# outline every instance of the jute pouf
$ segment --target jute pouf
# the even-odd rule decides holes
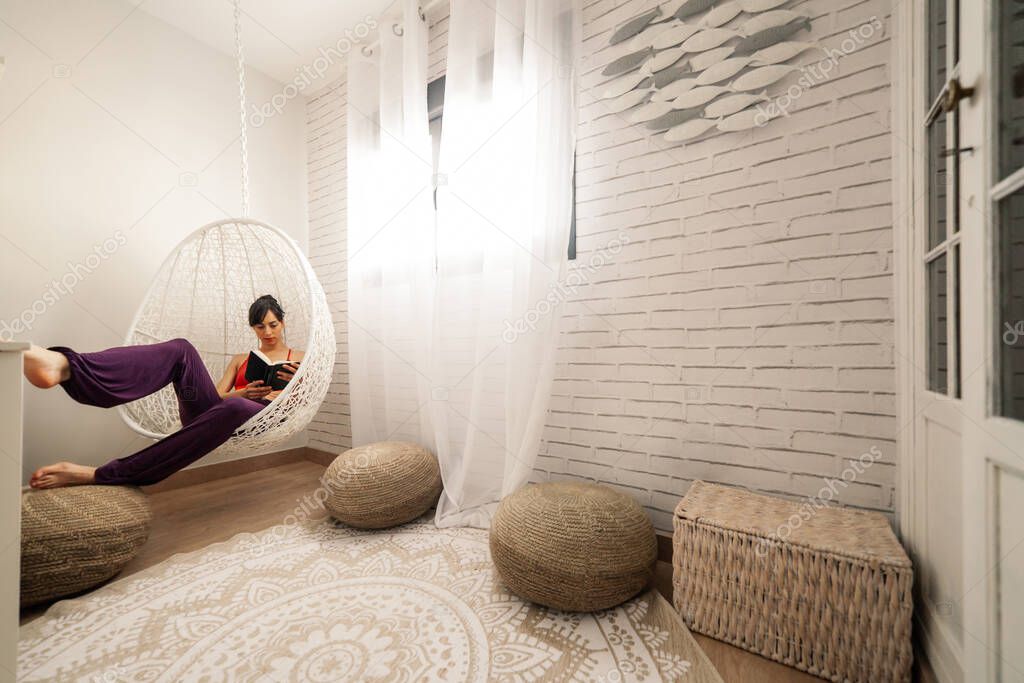
[[[138,487],[94,485],[84,485],[42,490],[27,490],[21,496],[21,578],[20,601],[22,607],[74,594],[90,588],[114,576],[135,556],[148,537],[152,513],[146,496]]]
[[[629,599],[648,586],[654,576],[657,558],[656,538],[651,520],[633,498],[604,485],[564,481],[528,485],[502,499],[495,514],[490,531],[490,547],[493,560],[505,586],[519,596],[542,605],[568,611],[594,611],[615,606]]]
[[[429,451],[415,443],[387,441],[374,443],[348,450],[337,457],[327,469],[323,481],[327,494],[324,504],[333,517],[352,527],[368,529],[386,528],[403,524],[421,516],[437,502],[442,489],[442,480],[437,458]]]

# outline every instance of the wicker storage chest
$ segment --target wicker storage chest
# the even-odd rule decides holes
[[[911,563],[882,514],[797,503],[696,481],[674,511],[673,602],[686,624],[693,630],[831,681],[877,683],[910,681],[912,659],[911,638],[913,573]]]

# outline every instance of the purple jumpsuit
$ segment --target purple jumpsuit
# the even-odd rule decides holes
[[[60,384],[69,396],[79,403],[107,408],[144,397],[173,382],[178,401],[182,428],[134,454],[113,460],[95,470],[95,483],[147,485],[156,483],[197,460],[225,442],[237,428],[268,405],[271,401],[241,397],[221,398],[195,347],[184,337],[153,344],[116,347],[96,352],[80,353],[63,346],[47,347],[65,355],[70,363],[71,377]]]

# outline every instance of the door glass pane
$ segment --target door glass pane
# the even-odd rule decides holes
[[[959,36],[960,14],[960,5],[959,0],[953,0],[949,3],[952,5],[952,35]],[[959,50],[959,42],[957,39],[952,46],[952,62],[955,64],[959,62],[960,51]]]
[[[929,141],[928,147],[929,167],[929,205],[927,250],[930,251],[946,239],[947,207],[947,193],[950,177],[947,167],[948,158],[945,154],[946,142],[946,116],[941,114],[928,131]]]
[[[949,180],[948,185],[952,198],[951,206],[953,207],[950,218],[950,234],[957,233],[960,227],[959,212],[960,180],[959,172],[960,164],[959,150],[960,146],[959,107],[948,113],[951,136],[945,158],[949,159]],[[955,37],[951,45],[952,50],[951,63],[955,65],[959,63],[959,38],[960,8],[958,0],[952,0],[951,34]],[[958,267],[954,264],[954,277],[958,274]]]
[[[999,335],[1001,389],[1000,406],[1002,415],[1024,420],[1024,188],[1004,199],[999,205],[999,257],[1001,273]]]
[[[927,131],[928,140],[927,149],[929,188],[929,209],[927,251],[932,249],[946,239],[947,189],[948,184],[947,159],[945,152],[947,146],[946,115],[941,113]],[[926,109],[930,107],[940,93],[946,81],[947,65],[946,45],[947,41],[946,10],[947,0],[929,0],[929,76]]]
[[[1000,179],[1006,177],[1024,166],[1024,3],[1004,1],[995,4],[1001,8],[1000,26],[1001,30],[998,60],[1000,67],[1000,82],[997,91],[1000,103],[999,129],[1001,150],[999,155]]]
[[[946,53],[947,35],[946,16],[947,0],[929,0],[929,28],[928,35],[929,47],[928,56],[929,70],[928,107],[932,104],[940,93],[946,81],[946,71],[947,57]]]
[[[928,320],[927,324],[928,362],[928,389],[940,393],[947,393],[947,345],[947,257],[944,253],[927,264]]]

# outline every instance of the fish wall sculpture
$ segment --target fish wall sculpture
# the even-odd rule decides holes
[[[607,78],[600,90],[608,112],[622,114],[628,121],[663,134],[666,142],[683,143],[711,134],[749,130],[770,120],[762,105],[784,92],[788,77],[802,69],[789,61],[809,51],[822,48],[807,36],[812,27],[811,17],[799,8],[799,0],[671,0],[628,19],[613,30],[608,43],[616,47],[617,56],[600,72]]]

